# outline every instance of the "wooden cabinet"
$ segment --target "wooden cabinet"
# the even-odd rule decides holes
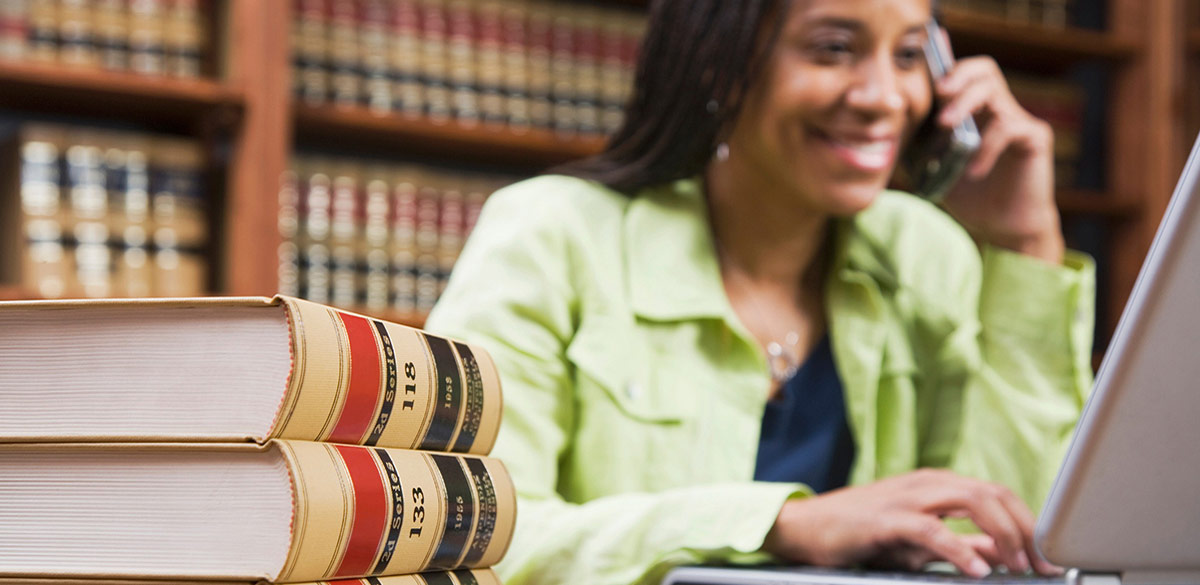
[[[214,154],[211,174],[217,178],[211,293],[241,295],[273,294],[278,286],[278,194],[281,177],[297,143],[318,144],[352,140],[357,151],[377,151],[395,159],[408,154],[531,171],[599,150],[603,140],[593,137],[566,138],[551,131],[530,130],[518,133],[505,128],[381,115],[362,109],[306,105],[293,98],[290,28],[294,8],[291,0],[215,1],[209,7],[214,25],[212,77],[196,80],[148,78],[130,74],[0,61],[0,107],[10,116],[54,114],[122,121],[147,128],[166,128],[204,140]],[[1193,0],[1107,0],[1106,30],[1055,29],[1009,21],[999,17],[947,8],[944,19],[959,54],[989,53],[1004,66],[1055,74],[1085,63],[1105,70],[1102,189],[1062,189],[1057,196],[1065,217],[1087,217],[1104,225],[1106,253],[1102,277],[1104,329],[1114,327],[1172,190],[1188,148],[1200,125],[1200,15]],[[0,299],[23,296],[22,290],[0,287]],[[641,2],[608,0],[612,5],[645,5]],[[420,322],[404,315],[386,315],[410,322]]]

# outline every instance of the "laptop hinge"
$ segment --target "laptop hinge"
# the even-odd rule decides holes
[[[1121,575],[1117,573],[1084,572],[1077,569],[1070,569],[1066,576],[1066,585],[1123,585]]]

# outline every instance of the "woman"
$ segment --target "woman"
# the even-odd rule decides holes
[[[943,210],[909,195],[886,191],[900,150],[929,110],[933,98],[921,51],[930,0],[668,0],[654,3],[627,123],[602,155],[566,169],[504,189],[491,198],[427,327],[486,345],[498,363],[505,386],[505,418],[494,454],[506,462],[521,494],[517,535],[500,572],[507,583],[651,583],[674,563],[779,561],[834,565],[865,563],[911,567],[942,558],[970,575],[984,575],[994,566],[1054,573],[1032,548],[1033,507],[1045,497],[1089,383],[1091,269],[1087,261],[1065,252],[1053,196],[1051,131],[1016,105],[994,61],[965,58],[935,89],[945,106],[935,121],[946,127],[973,113],[983,132],[983,145]],[[968,517],[981,531],[963,535],[947,526],[944,517]]]

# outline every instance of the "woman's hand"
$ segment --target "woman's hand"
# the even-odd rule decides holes
[[[982,577],[990,573],[992,566],[1004,566],[1017,573],[1033,569],[1042,574],[1062,574],[1060,569],[1041,559],[1033,547],[1034,515],[1007,487],[961,476],[945,470],[920,470],[859,487],[846,488],[805,499],[789,500],[783,507],[762,549],[786,561],[821,566],[847,566],[859,563],[916,570],[934,560],[948,561],[970,576]],[[985,534],[958,535],[944,524],[943,517],[969,517]]]
[[[1056,264],[1061,261],[1064,248],[1060,222],[1054,196],[1053,132],[1047,123],[1034,117],[1021,107],[1012,94],[997,63],[989,57],[974,57],[960,60],[948,75],[935,86],[937,97],[944,105],[936,122],[941,126],[950,128],[969,115],[974,115],[982,136],[981,147],[970,163],[964,176],[947,196],[943,206],[975,237],[987,243],[1037,257]]]

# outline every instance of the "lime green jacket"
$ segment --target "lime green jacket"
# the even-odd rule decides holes
[[[480,343],[490,351],[502,375],[505,407],[495,454],[509,467],[519,493],[519,511],[515,539],[499,570],[507,585],[542,584],[602,585],[652,582],[673,564],[715,560],[738,562],[765,558],[758,552],[785,499],[810,494],[806,486],[752,481],[770,374],[762,350],[732,310],[723,288],[702,192],[697,181],[682,181],[629,198],[580,179],[546,175],[501,190],[488,201],[427,327],[432,331]],[[837,226],[835,257],[827,284],[828,327],[857,449],[850,482],[859,484],[922,467],[941,467],[1005,483],[1036,509],[1046,496],[1091,382],[1090,356],[1095,272],[1088,259],[1070,254],[1063,268],[988,247],[981,253],[963,229],[936,207],[908,195],[886,192],[866,211]]]

